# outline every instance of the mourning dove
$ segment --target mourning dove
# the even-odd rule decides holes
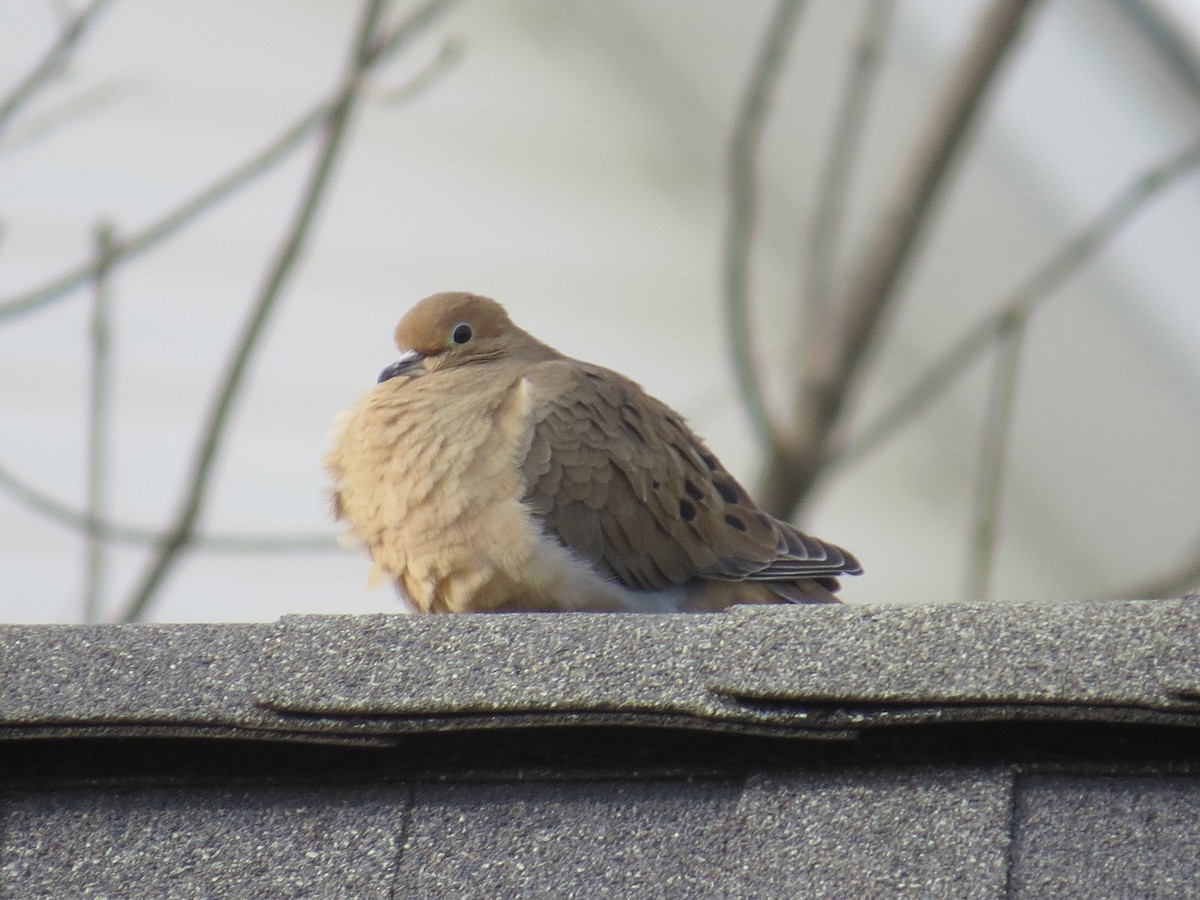
[[[836,576],[862,571],[853,555],[763,513],[676,412],[615,371],[564,356],[516,326],[499,302],[469,293],[440,293],[424,299],[405,315],[395,331],[401,357],[380,374],[378,384],[339,419],[340,430],[324,463],[334,481],[333,510],[414,610],[424,612],[525,611],[710,611],[736,603],[835,602]]]

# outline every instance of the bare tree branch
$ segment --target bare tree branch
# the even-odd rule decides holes
[[[83,616],[84,623],[94,623],[100,620],[106,563],[106,543],[96,525],[107,513],[108,455],[110,443],[111,406],[110,399],[111,369],[110,297],[109,266],[104,264],[97,270],[90,335],[91,357],[87,467],[87,516],[89,523],[86,529]],[[96,229],[97,256],[102,260],[111,260],[110,253],[115,241],[113,226],[101,222]]]
[[[46,51],[38,62],[0,103],[0,134],[4,130],[10,120],[64,64],[77,44],[100,13],[109,4],[110,0],[94,0],[65,24],[56,40]]]
[[[85,532],[92,528],[104,541],[136,546],[158,546],[165,536],[158,531],[127,526],[74,510],[67,504],[41,491],[14,475],[0,464],[0,490],[28,509],[74,531]],[[277,535],[196,534],[189,546],[194,550],[230,554],[289,553],[325,552],[340,549],[333,534],[287,536]]]
[[[728,207],[725,231],[722,279],[726,320],[737,384],[757,436],[764,449],[768,450],[776,443],[775,430],[757,370],[749,317],[749,262],[758,206],[758,152],[771,101],[779,80],[794,33],[806,4],[805,0],[779,0],[771,17],[750,78],[739,105],[731,135],[727,167]]]
[[[866,353],[874,343],[933,214],[934,207],[985,104],[984,100],[1036,0],[992,0],[959,64],[947,79],[945,92],[936,103],[892,195],[875,226],[859,266],[851,273],[841,322],[832,321],[814,341],[793,406],[793,427],[787,441],[778,441],[768,461],[759,494],[765,507],[776,516],[790,518],[814,485],[824,463],[831,438],[850,402]]]
[[[980,454],[967,555],[964,599],[969,602],[987,600],[994,563],[1002,488],[1016,394],[1020,355],[1028,324],[1028,314],[1020,311],[1007,322],[997,354],[981,440]]]
[[[1128,185],[1075,237],[1063,246],[1044,264],[1032,273],[1022,286],[992,313],[968,332],[894,403],[852,440],[834,448],[828,458],[830,464],[838,467],[853,463],[880,446],[900,428],[913,421],[951,386],[1004,331],[1015,315],[1027,315],[1054,294],[1064,282],[1097,256],[1125,226],[1155,198],[1200,166],[1200,139],[1140,174]]]
[[[836,264],[842,222],[847,206],[847,195],[860,148],[866,116],[881,67],[884,46],[891,27],[895,0],[872,0],[867,5],[863,25],[852,60],[850,73],[840,103],[824,167],[818,180],[819,192],[809,235],[800,321],[803,327],[798,337],[795,358],[802,359],[806,354],[814,325],[824,320],[828,313],[831,277]]]
[[[351,87],[329,119],[317,158],[299,207],[279,253],[252,308],[219,384],[187,479],[184,496],[174,520],[120,618],[126,623],[140,620],[191,539],[204,504],[213,469],[233,406],[240,394],[248,367],[266,324],[294,270],[328,186],[358,100],[371,49],[387,0],[367,0],[348,68]]]
[[[149,226],[120,242],[113,250],[113,262],[123,261],[139,255],[173,234],[299,148],[309,136],[345,105],[347,96],[360,90],[361,73],[346,78],[332,94],[287,128],[265,148]],[[72,291],[94,278],[99,261],[93,258],[77,265],[43,285],[0,301],[0,321],[28,313],[63,298]],[[459,0],[427,0],[400,24],[380,37],[367,52],[364,71],[375,68],[406,45]]]

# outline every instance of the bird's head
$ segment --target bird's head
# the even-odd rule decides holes
[[[395,341],[401,352],[400,358],[381,372],[378,379],[380,383],[399,376],[417,376],[444,369],[501,358],[519,346],[523,337],[532,340],[513,324],[503,306],[489,298],[464,292],[447,292],[433,295],[419,302],[403,317],[396,328]]]

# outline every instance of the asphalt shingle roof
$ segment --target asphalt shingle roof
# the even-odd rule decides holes
[[[372,897],[905,896],[933,897],[1183,896],[1200,881],[1200,601],[1183,600],[1042,606],[749,608],[696,616],[584,615],[289,617],[268,625],[0,626],[0,896]]]
[[[0,730],[100,729],[136,733],[149,725],[186,734],[190,729],[358,735],[460,727],[509,727],[517,715],[532,723],[682,724],[729,730],[834,731],[937,720],[988,720],[1027,717],[1200,724],[1200,601],[1180,600],[1043,606],[907,607],[746,607],[722,614],[682,616],[579,614],[288,617],[269,625],[0,626]]]

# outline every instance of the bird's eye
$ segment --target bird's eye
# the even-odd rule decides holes
[[[473,331],[470,325],[466,323],[459,323],[452,331],[450,338],[451,343],[457,345],[461,345],[470,341],[473,336]]]

